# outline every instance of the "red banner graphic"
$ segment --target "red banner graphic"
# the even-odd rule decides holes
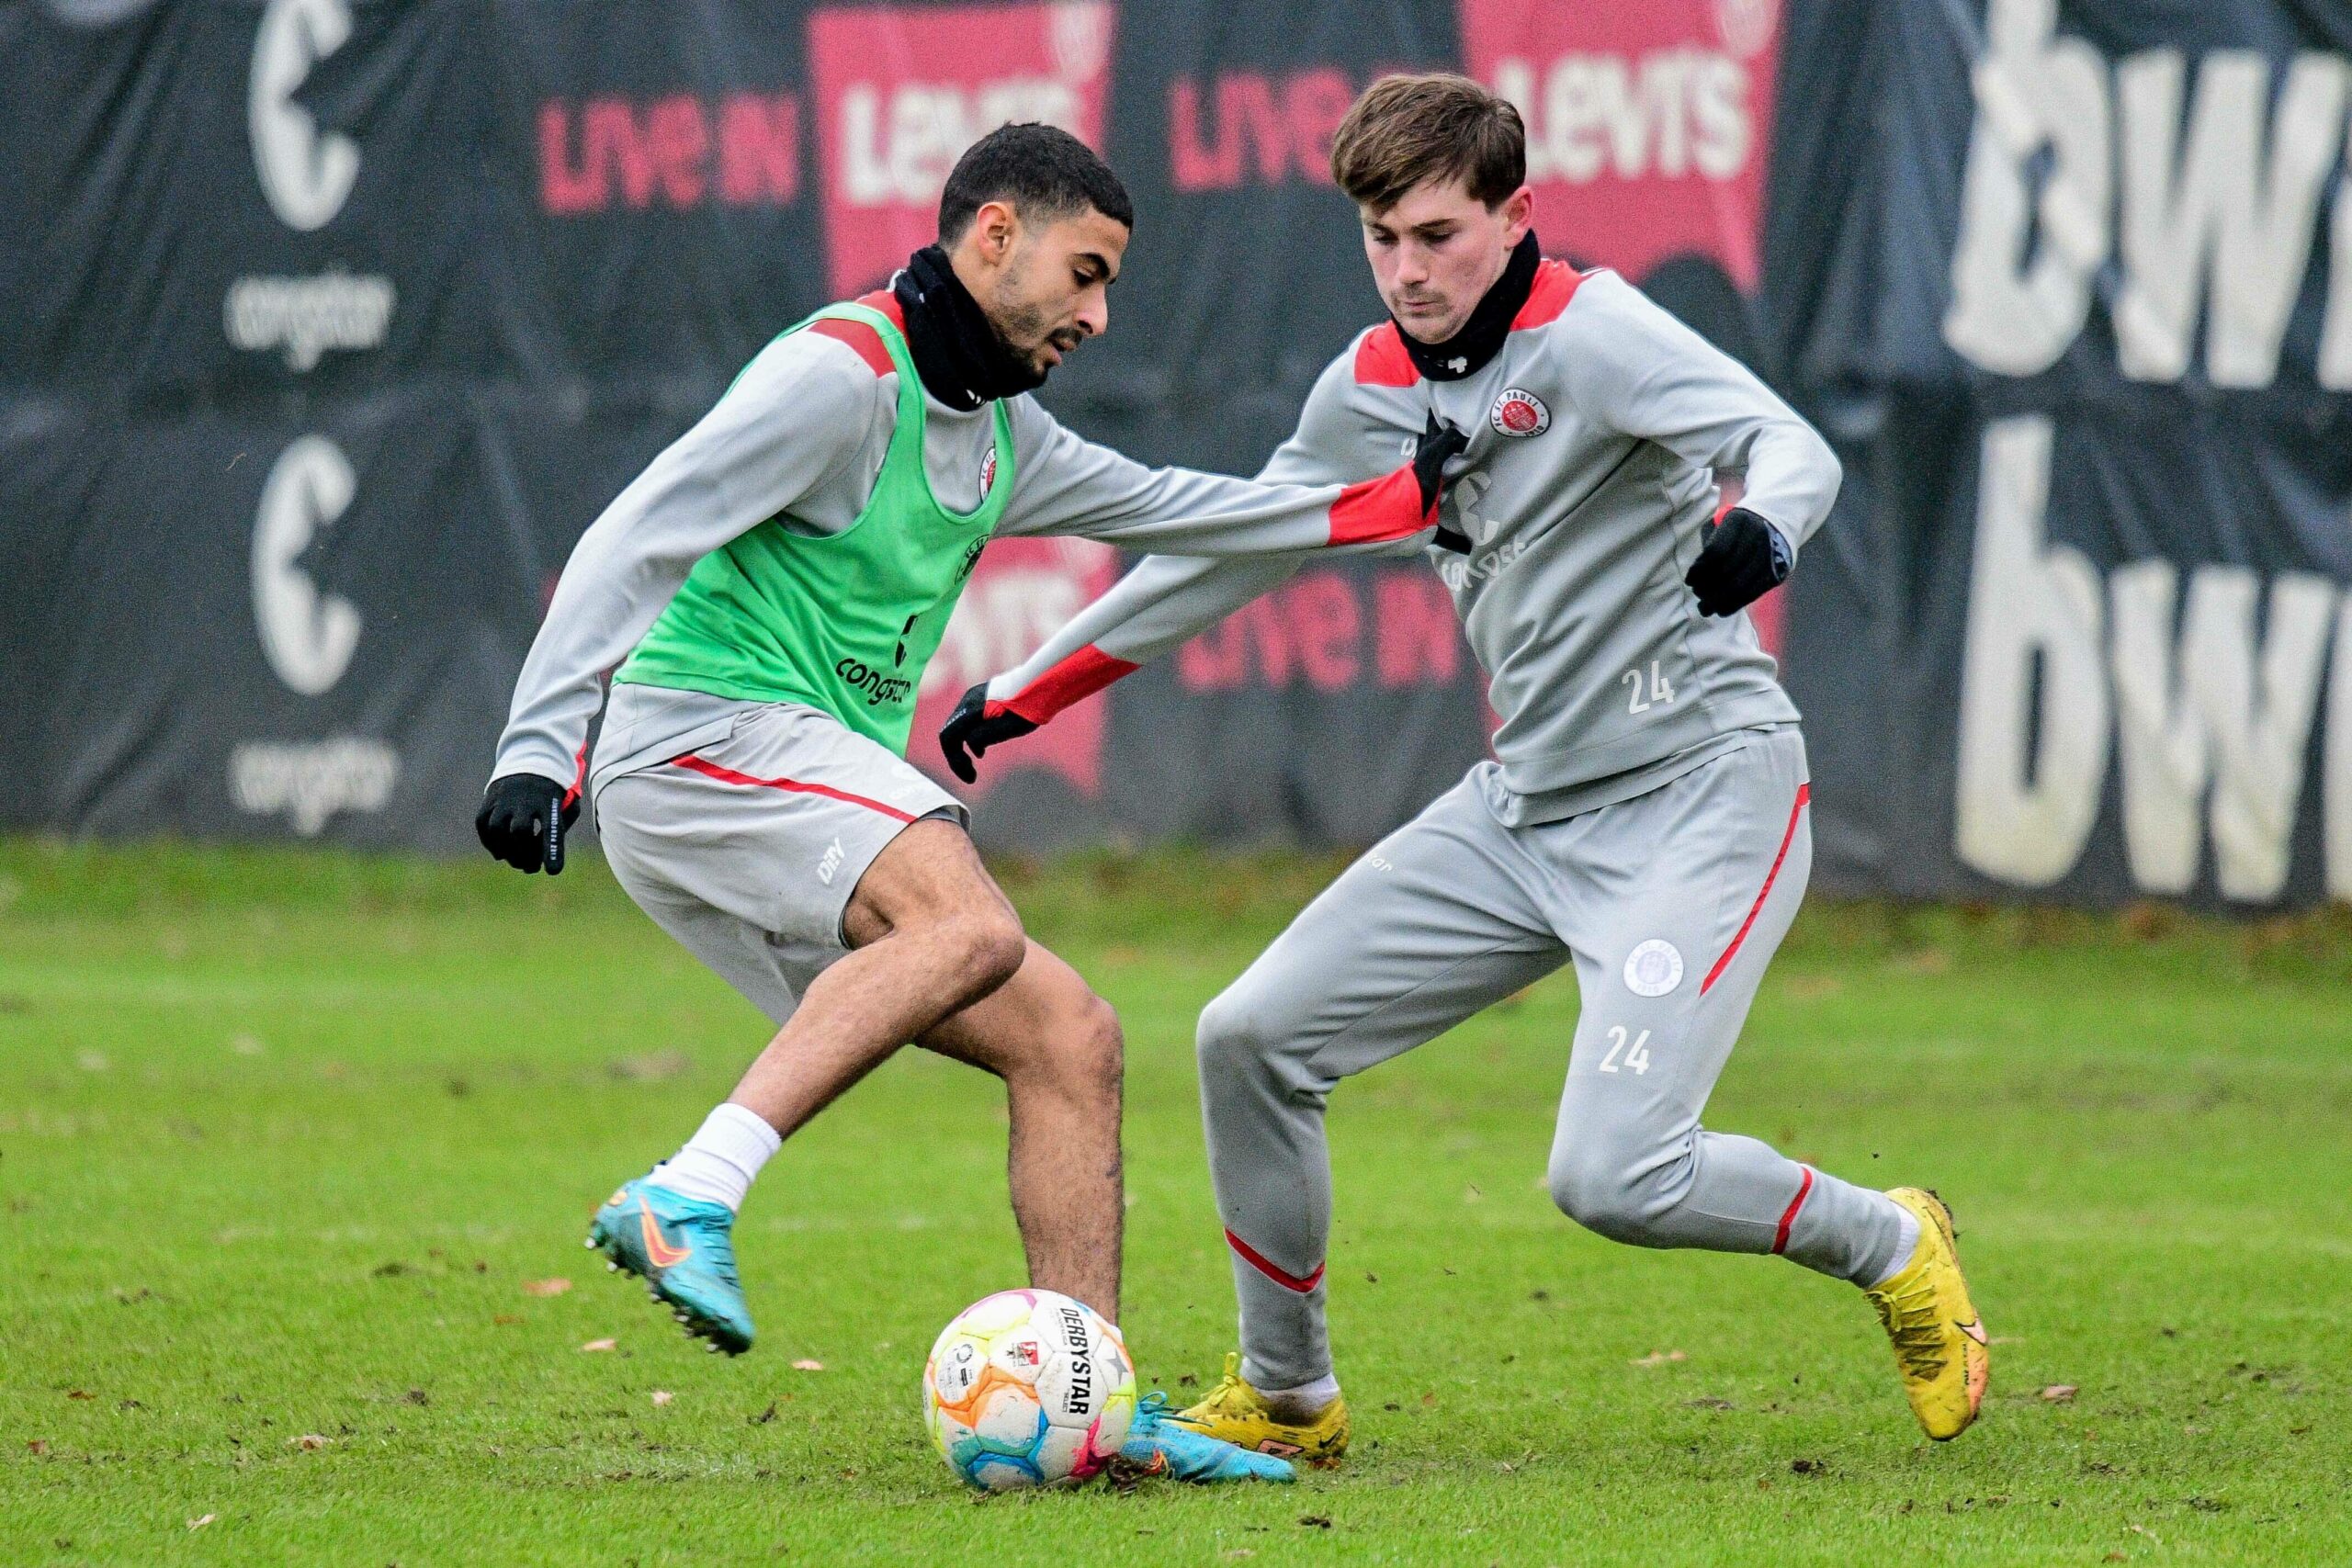
[[[839,294],[854,294],[881,282],[909,254],[933,239],[939,194],[958,155],[988,130],[1010,121],[1041,121],[1058,126],[1099,149],[1102,143],[1115,9],[1101,0],[1057,0],[1054,3],[948,6],[892,6],[819,10],[809,20],[809,53],[827,229],[830,287]]]
[[[1518,106],[1527,123],[1529,176],[1537,197],[1536,225],[1549,250],[1585,265],[1614,266],[1636,278],[1680,254],[1712,256],[1743,292],[1752,292],[1758,279],[1761,201],[1780,34],[1781,0],[1654,0],[1643,5],[1539,5],[1521,0],[1463,0],[1461,12],[1468,72]]]

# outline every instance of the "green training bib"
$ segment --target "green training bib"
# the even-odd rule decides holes
[[[616,682],[696,691],[736,700],[797,703],[819,709],[903,756],[922,673],[936,650],[956,604],[1013,489],[1014,457],[1009,413],[1001,400],[993,405],[995,469],[978,509],[960,516],[942,506],[933,493],[924,467],[925,399],[901,330],[878,310],[843,302],[819,310],[786,333],[829,319],[861,322],[877,332],[899,374],[898,421],[873,491],[849,529],[826,536],[799,535],[772,517],[705,557],[615,676]]]

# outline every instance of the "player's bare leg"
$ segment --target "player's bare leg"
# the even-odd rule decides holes
[[[1006,1084],[1010,1122],[1009,1188],[1033,1285],[1072,1296],[1112,1320],[1118,1320],[1123,1215],[1121,1143],[1123,1041],[1116,1014],[1067,963],[1033,941],[1013,979],[920,1036],[919,1044],[995,1074]]]
[[[926,819],[909,826],[876,858],[858,884],[842,923],[853,951],[811,982],[797,1009],[741,1079],[729,1100],[758,1115],[786,1137],[896,1050],[1006,984],[1021,968],[1027,952],[1018,917],[981,864],[967,833],[951,822]]]
[[[592,1220],[588,1242],[616,1268],[640,1277],[690,1334],[732,1354],[750,1348],[754,1331],[735,1266],[730,1230],[746,1189],[782,1141],[900,1046],[1004,985],[1023,965],[1027,951],[1017,917],[985,871],[963,829],[948,821],[925,818],[896,833],[865,867],[840,922],[852,949],[816,976],[735,1090],[673,1159],[616,1190]]]

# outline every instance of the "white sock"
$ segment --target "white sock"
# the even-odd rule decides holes
[[[1294,1424],[1304,1424],[1318,1416],[1339,1398],[1340,1390],[1336,1374],[1328,1374],[1306,1384],[1281,1390],[1259,1389],[1270,1415],[1278,1420]]]
[[[1919,1219],[1910,1210],[1900,1204],[1893,1204],[1898,1213],[1900,1229],[1898,1246],[1894,1250],[1894,1260],[1879,1279],[1866,1282],[1868,1288],[1875,1289],[1893,1278],[1911,1261],[1917,1247],[1921,1234]]]
[[[731,1212],[738,1211],[758,1172],[781,1145],[781,1137],[768,1122],[749,1109],[728,1101],[718,1106],[678,1153],[656,1168],[650,1176],[656,1184],[690,1197],[723,1204]]]

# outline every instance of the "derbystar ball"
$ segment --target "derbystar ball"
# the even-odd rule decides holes
[[[995,1492],[1085,1480],[1098,1473],[1120,1450],[1136,1410],[1134,1367],[1116,1328],[1085,1305],[1057,1292],[1023,1289],[990,1294],[958,1315],[938,1337],[923,1371],[925,1427],[952,1471],[974,1487]]]

